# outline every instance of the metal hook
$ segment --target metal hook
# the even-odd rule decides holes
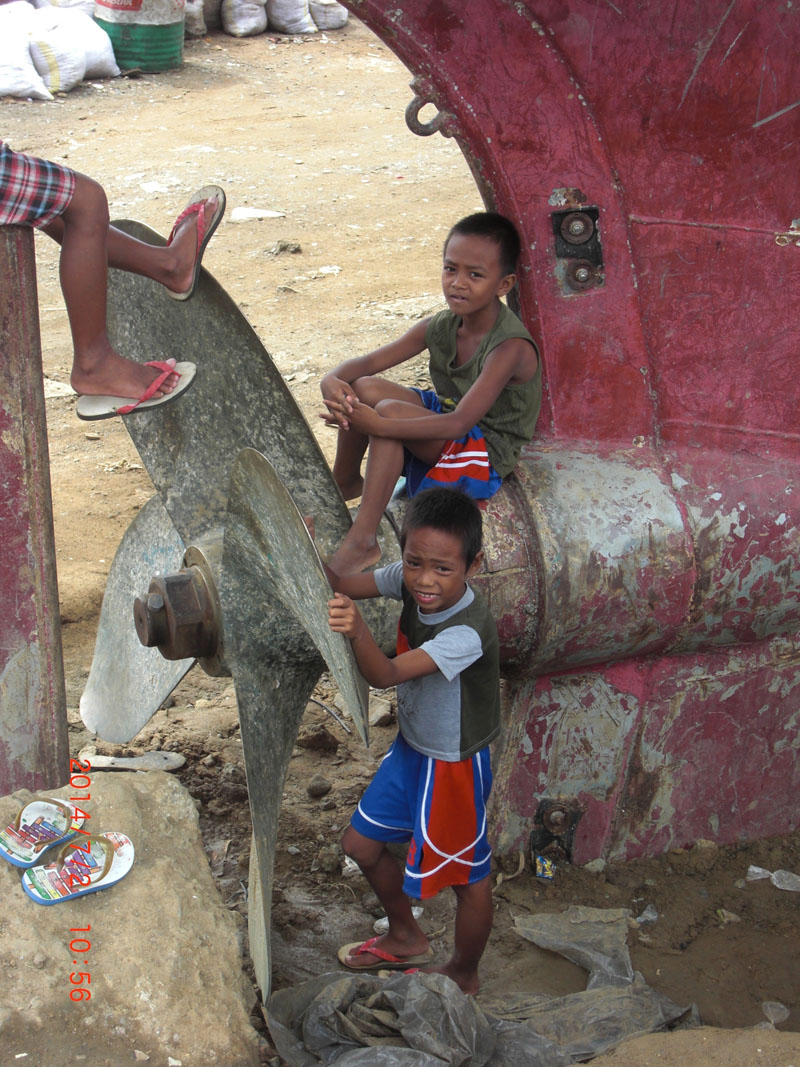
[[[406,123],[411,132],[421,136],[429,136],[439,131],[444,137],[452,137],[454,130],[455,118],[451,113],[439,110],[433,118],[427,123],[421,122],[418,116],[423,107],[430,103],[434,103],[433,96],[433,88],[427,80],[416,78],[409,84],[415,94],[405,111],[405,117]]]

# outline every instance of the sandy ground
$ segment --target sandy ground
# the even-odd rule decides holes
[[[443,237],[455,218],[483,207],[459,148],[439,136],[421,139],[408,132],[403,119],[410,74],[367,29],[353,19],[343,31],[306,38],[232,38],[219,34],[189,44],[180,71],[83,85],[51,104],[0,100],[0,131],[13,147],[68,163],[102,181],[115,218],[135,217],[165,233],[193,190],[212,181],[225,186],[229,213],[207,252],[205,264],[238,302],[276,361],[330,459],[334,435],[317,420],[320,375],[335,363],[392,339],[418,317],[439,306],[439,255]],[[749,864],[800,871],[799,836],[719,850],[702,848],[610,868],[601,876],[561,865],[552,883],[535,879],[527,869],[496,889],[496,927],[483,965],[483,989],[562,993],[583,989],[585,975],[571,964],[533,947],[513,933],[511,917],[528,911],[559,910],[570,903],[630,908],[634,917],[653,904],[658,922],[631,929],[633,963],[652,985],[682,1005],[696,1004],[705,1025],[745,1029],[765,1020],[762,1001],[781,1001],[791,1012],[779,1030],[800,1030],[798,895],[743,880]],[[58,281],[56,247],[39,235],[37,255],[57,550],[71,738],[74,751],[91,741],[75,710],[88,672],[106,573],[124,530],[153,490],[121,422],[80,423],[67,392],[72,349]],[[378,728],[369,752],[312,703],[286,780],[276,869],[274,982],[279,988],[332,969],[336,945],[367,934],[373,920],[365,882],[342,871],[337,840],[394,727]],[[128,746],[97,745],[99,750],[125,756],[151,748],[176,749],[188,758],[180,779],[200,801],[208,855],[226,904],[245,913],[249,820],[233,685],[194,669],[141,734]],[[762,1064],[779,1067],[800,1062],[796,1034],[703,1031],[650,1038],[651,1046],[622,1047],[608,1060],[614,1064]],[[424,922],[443,952],[452,937],[452,904],[445,898],[427,906]],[[229,216],[237,205],[280,211],[283,217],[236,223]],[[306,782],[319,771],[332,785],[326,797],[311,799]],[[328,703],[336,696],[323,679],[316,695]],[[514,857],[505,862],[506,876],[517,869]]]

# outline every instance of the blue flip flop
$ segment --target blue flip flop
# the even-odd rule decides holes
[[[73,804],[50,798],[43,798],[29,802],[19,812],[14,822],[0,832],[0,856],[16,867],[29,868],[41,863],[43,853],[48,849],[63,844],[73,838],[83,824],[84,818]]]
[[[52,905],[109,888],[121,880],[130,870],[134,861],[134,846],[125,833],[107,832],[102,834],[86,836],[81,841],[66,845],[53,863],[35,867],[25,871],[22,878],[22,886],[26,894],[35,902],[42,905]]]

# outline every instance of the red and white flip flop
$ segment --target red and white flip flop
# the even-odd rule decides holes
[[[377,936],[361,943],[355,942],[342,946],[337,953],[337,958],[341,964],[351,970],[394,969],[404,970],[411,966],[429,961],[433,956],[433,950],[429,947],[424,953],[403,957],[399,957],[383,950],[377,944],[379,939]],[[363,955],[375,957],[373,963],[365,960],[361,963],[352,963],[347,960],[351,958],[356,958]]]
[[[226,207],[226,197],[223,189],[216,185],[210,185],[202,188],[196,192],[189,203],[176,219],[166,244],[171,244],[181,224],[192,215],[197,214],[197,243],[193,277],[190,287],[183,292],[178,293],[168,290],[169,296],[176,300],[183,301],[187,300],[194,294],[199,278],[203,254],[208,243],[219,225]],[[205,202],[216,198],[216,208],[207,224],[204,207]]]
[[[129,398],[104,395],[80,395],[76,405],[76,413],[79,418],[88,421],[100,420],[150,409],[172,401],[182,394],[193,382],[196,372],[196,364],[189,362],[170,361],[149,361],[145,364],[155,368],[160,372],[139,398],[133,401]],[[172,374],[178,374],[180,379],[172,391],[160,397],[152,396]]]

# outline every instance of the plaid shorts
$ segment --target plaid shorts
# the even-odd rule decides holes
[[[75,173],[69,169],[52,162],[15,152],[0,140],[0,225],[25,225],[42,228],[62,214],[70,204],[75,188]]]

